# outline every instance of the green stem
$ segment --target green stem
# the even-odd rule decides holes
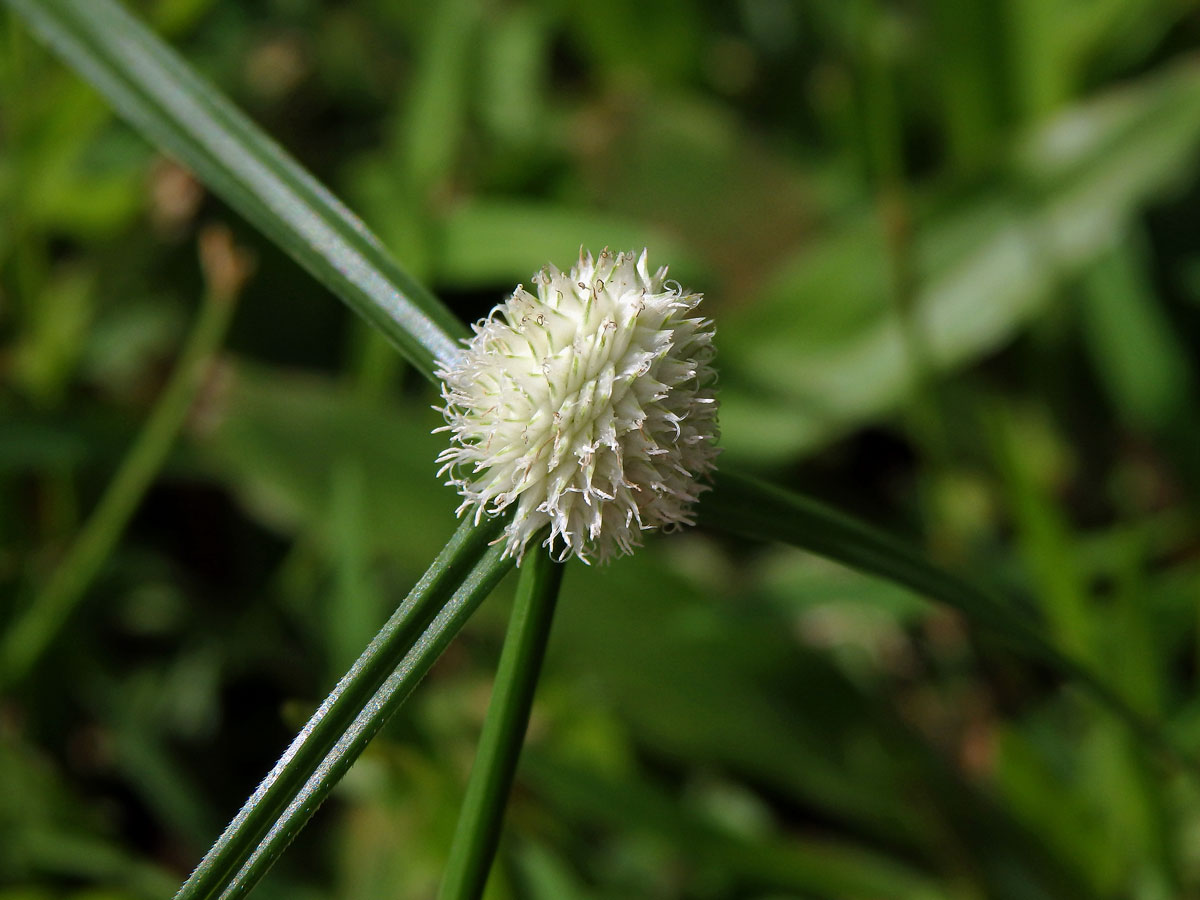
[[[473,570],[485,552],[503,522],[489,518],[477,526],[468,521],[462,524],[414,588],[293,741],[278,762],[227,827],[177,894],[177,900],[196,900],[221,896],[236,879],[270,834],[279,832],[279,824],[321,771],[329,765],[329,757],[342,747],[364,711],[376,709],[383,686],[404,669],[415,644],[427,644],[432,621],[465,576],[474,577]]]
[[[499,838],[504,812],[525,734],[565,566],[541,551],[530,553],[521,572],[517,595],[503,647],[490,704],[482,730],[475,765],[470,776],[438,898],[442,900],[467,900],[482,896]]]
[[[504,545],[498,543],[490,547],[376,693],[360,706],[355,717],[317,768],[307,780],[219,896],[221,900],[245,897],[265,874],[386,722],[395,714],[479,605],[513,566],[513,559],[503,557]],[[186,885],[175,900],[187,896],[212,896],[185,893]]]
[[[164,463],[208,372],[209,365],[225,335],[235,303],[232,293],[209,288],[175,368],[150,415],[99,502],[63,560],[26,611],[7,632],[0,646],[0,686],[10,684],[25,675],[58,633],[117,544],[136,508]]]

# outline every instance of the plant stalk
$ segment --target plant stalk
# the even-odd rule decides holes
[[[469,779],[437,900],[472,900],[482,895],[497,847],[506,805],[527,727],[565,567],[538,549],[526,556],[494,684],[492,699],[484,722],[474,766]]]

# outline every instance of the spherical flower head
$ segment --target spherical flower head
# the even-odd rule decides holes
[[[690,508],[705,487],[699,482],[713,471],[718,433],[712,322],[694,314],[701,297],[666,279],[666,267],[650,275],[646,255],[604,251],[594,261],[590,252],[567,274],[550,265],[532,276],[535,294],[521,287],[476,325],[464,353],[442,363],[444,414],[453,444],[437,458],[464,499],[457,514],[473,510],[475,519],[515,507],[505,532],[506,554],[521,558],[530,538],[548,524],[552,530],[545,543],[562,560],[573,554],[586,562],[629,553],[641,543],[641,531],[692,525]]]

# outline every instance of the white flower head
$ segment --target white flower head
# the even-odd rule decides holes
[[[545,545],[554,547],[560,560],[574,554],[585,562],[633,552],[643,531],[692,525],[690,506],[705,488],[699,481],[713,471],[718,437],[712,321],[693,315],[702,297],[666,279],[666,267],[650,274],[646,255],[605,251],[595,261],[589,253],[567,274],[550,265],[532,277],[536,295],[520,286],[473,328],[475,333],[463,353],[441,363],[443,411],[453,443],[437,459],[464,499],[457,514],[472,510],[476,519],[516,507],[505,532],[506,554],[522,558],[527,541],[547,524],[552,528]]]

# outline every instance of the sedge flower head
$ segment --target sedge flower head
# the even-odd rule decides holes
[[[533,291],[520,286],[476,325],[464,352],[441,364],[443,411],[453,443],[437,458],[464,499],[457,513],[473,512],[476,519],[513,508],[505,533],[506,553],[520,559],[530,538],[549,524],[547,543],[561,560],[573,554],[586,562],[628,553],[641,543],[641,531],[692,525],[691,509],[714,466],[718,433],[712,322],[695,314],[702,297],[667,279],[666,267],[649,272],[646,253],[613,253],[606,249],[595,259],[588,253],[567,274],[550,265],[532,276]]]

